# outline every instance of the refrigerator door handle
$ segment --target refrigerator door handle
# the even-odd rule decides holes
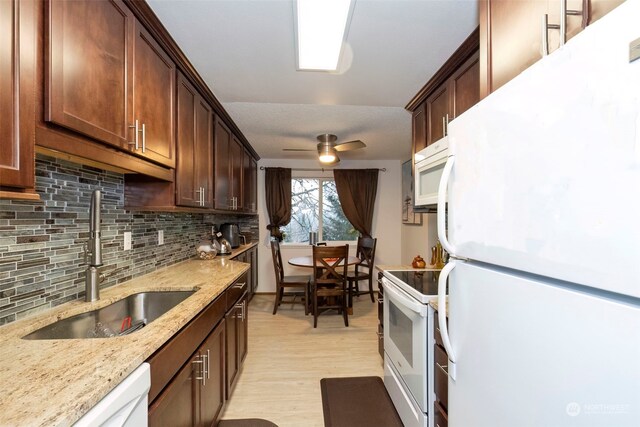
[[[455,256],[456,250],[450,243],[447,238],[446,231],[446,205],[448,181],[455,161],[455,156],[451,154],[448,158],[444,167],[439,184],[437,206],[437,228],[439,241],[444,249],[448,252],[450,256]]]
[[[438,315],[438,320],[441,337],[450,362],[448,365],[448,373],[450,378],[454,381],[456,380],[456,359],[450,342],[447,324],[447,316]],[[438,307],[445,307],[445,313],[446,311],[446,293],[447,279],[450,272],[457,266],[456,261],[450,261],[442,270],[439,276],[438,283]]]

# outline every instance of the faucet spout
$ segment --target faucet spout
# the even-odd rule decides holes
[[[85,274],[85,301],[89,302],[99,300],[99,290],[100,276],[98,268],[103,265],[102,259],[101,236],[101,190],[96,190],[92,193],[89,214],[90,219],[89,230],[89,242],[88,247],[90,254],[89,260]]]

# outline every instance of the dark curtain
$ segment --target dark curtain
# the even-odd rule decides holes
[[[363,237],[371,237],[372,220],[376,197],[378,177],[378,169],[334,169],[334,177],[337,191],[341,206],[346,217],[349,221],[360,233]]]
[[[288,224],[291,219],[291,168],[265,168],[265,189],[267,209],[270,223],[267,227],[270,230],[271,236],[276,238],[282,242],[282,234],[279,228]]]

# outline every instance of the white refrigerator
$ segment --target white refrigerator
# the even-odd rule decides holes
[[[629,0],[453,121],[449,128],[450,155],[440,183],[438,222],[440,240],[453,257],[440,276],[439,297],[442,303],[448,279],[449,324],[440,315],[440,325],[449,359],[449,427],[471,427],[640,426],[640,60],[630,62],[631,43],[640,37],[640,0]]]

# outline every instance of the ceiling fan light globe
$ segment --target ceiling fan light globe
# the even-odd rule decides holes
[[[325,154],[321,154],[319,157],[319,161],[322,163],[331,163],[335,161],[337,159],[336,158],[335,154],[331,153],[327,153]]]

